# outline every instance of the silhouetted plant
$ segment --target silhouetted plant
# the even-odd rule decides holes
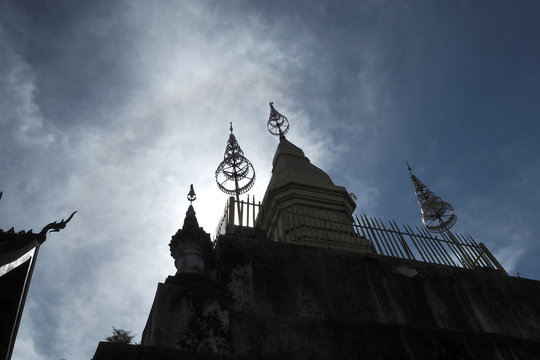
[[[122,329],[117,329],[113,326],[113,335],[108,337],[105,339],[107,342],[114,343],[126,344],[130,344],[132,340],[136,335],[131,335],[131,331],[127,331]]]

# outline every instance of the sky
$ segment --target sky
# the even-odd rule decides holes
[[[454,232],[468,234],[485,244],[510,274],[540,280],[539,244],[540,174],[540,125],[540,1],[243,1],[45,1],[7,0],[0,2],[0,192],[0,229],[34,230],[78,212],[63,232],[50,234],[40,251],[12,359],[89,359],[100,341],[112,334],[112,326],[132,331],[139,342],[158,284],[176,272],[167,243],[181,225],[189,203],[185,197],[193,183],[198,199],[193,203],[200,225],[213,236],[228,196],[218,190],[213,173],[222,160],[232,120],[236,138],[256,172],[256,182],[249,194],[261,201],[271,174],[271,161],[279,140],[266,130],[270,100],[291,124],[286,138],[303,149],[309,160],[358,197],[356,213],[412,225],[421,225],[421,216],[405,162],[409,161],[416,175],[436,194],[453,205],[459,217]]]

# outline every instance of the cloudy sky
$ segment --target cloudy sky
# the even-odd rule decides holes
[[[304,149],[307,156],[338,183],[357,195],[357,213],[414,225],[420,224],[420,213],[405,164],[408,159],[418,176],[436,193],[454,206],[460,218],[453,229],[485,243],[511,274],[540,280],[539,209],[540,135],[540,3],[536,1],[254,1],[34,1],[8,0],[0,2],[0,190],[5,192],[0,204],[0,228],[35,229],[79,211],[63,232],[51,234],[40,251],[13,359],[88,359],[100,341],[112,333],[112,326],[132,330],[140,339],[153,299],[157,283],[176,271],[167,247],[171,236],[181,226],[188,203],[185,197],[192,182],[199,197],[194,204],[200,224],[213,235],[227,197],[215,186],[214,171],[222,159],[231,120],[239,143],[257,171],[257,182],[251,193],[261,200],[270,175],[272,157],[278,141],[266,131],[270,100],[292,123],[287,138]]]

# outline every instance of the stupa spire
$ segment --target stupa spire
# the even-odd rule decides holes
[[[196,200],[196,196],[192,183],[187,198],[190,202],[184,221],[182,228],[177,231],[175,235],[173,235],[169,244],[171,255],[175,260],[175,266],[177,269],[177,275],[186,274],[204,274],[206,267],[206,261],[212,249],[212,243],[210,239],[210,235],[204,231],[202,227],[199,226],[195,211],[191,203]]]
[[[289,122],[287,118],[276,110],[271,101],[270,106],[270,116],[267,124],[268,132],[281,138],[272,162],[272,174],[263,199],[261,208],[256,221],[256,227],[265,230],[267,237],[277,242],[281,242],[365,253],[372,253],[373,249],[368,241],[357,234],[354,229],[352,215],[356,205],[347,191],[344,187],[335,185],[329,175],[309,161],[303,150],[284,137],[289,129]]]
[[[411,180],[414,186],[416,195],[422,212],[422,222],[427,230],[433,233],[443,233],[448,232],[451,227],[457,222],[457,215],[453,207],[449,203],[444,201],[429,190],[430,189],[419,180],[414,174],[411,167],[408,162],[405,162],[410,173]]]
[[[248,192],[254,184],[255,180],[255,171],[250,161],[245,156],[233,133],[232,121],[230,125],[230,132],[224,155],[224,159],[219,165],[215,172],[216,182],[221,191],[230,195],[236,195],[238,201],[239,195]]]
[[[241,220],[240,195],[247,192],[253,187],[255,180],[255,171],[250,161],[246,158],[233,133],[233,129],[232,122],[230,122],[230,132],[224,155],[224,159],[219,165],[215,172],[215,176],[218,187],[223,192],[230,195],[235,195],[236,199],[238,215]]]

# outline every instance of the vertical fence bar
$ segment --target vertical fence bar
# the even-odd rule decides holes
[[[392,229],[393,229],[399,238],[401,242],[403,248],[407,255],[409,259],[414,260],[416,260],[415,259],[414,255],[410,249],[410,248],[402,234],[395,220],[390,220],[390,225]],[[392,222],[392,221],[393,221],[393,225]]]
[[[424,262],[430,262],[430,260],[429,255],[422,242],[421,241],[421,237],[414,233],[413,229],[408,225],[404,224],[404,228],[406,229],[410,239],[414,242],[417,250],[421,256]]]
[[[443,247],[442,252],[440,248],[441,244],[435,236],[435,238],[431,237],[425,228],[420,228],[420,231],[425,235],[426,239],[430,244],[430,248],[432,248],[434,252],[434,254],[439,260],[439,264],[446,264],[445,261],[443,253],[444,254],[445,252]]]
[[[255,204],[255,197],[253,194],[252,199],[252,216],[253,222],[253,226],[254,228],[256,224],[255,222],[256,218],[255,211],[256,202]]]
[[[457,237],[458,243],[460,243],[465,254],[467,256],[468,262],[471,268],[475,268],[476,266],[476,261],[473,259],[477,258],[477,256],[482,254],[480,254],[476,253],[475,248],[475,247],[470,244],[467,240],[458,234],[453,234],[456,239]]]
[[[370,217],[372,223],[375,228],[376,228],[377,234],[381,242],[385,242],[384,243],[388,249],[391,255],[395,257],[399,257],[397,252],[392,243],[386,239],[385,235],[382,231],[380,224],[378,223],[376,218],[372,218]]]
[[[449,238],[447,234],[444,233],[440,235],[445,239],[447,245],[452,251],[452,253],[457,261],[462,265],[459,267],[468,268],[467,264],[464,259],[458,245],[450,238]],[[460,265],[455,264],[458,266]]]
[[[380,245],[376,239],[370,239],[370,237],[366,235],[367,231],[367,228],[364,223],[364,226],[361,225],[361,222],[357,215],[355,215],[358,225],[359,228],[362,234],[362,236],[370,242],[372,247],[375,251],[376,254],[377,252],[377,247],[379,250],[379,254],[383,253]],[[366,230],[366,232],[364,232],[364,227]],[[362,218],[362,222],[363,224],[363,220]]]
[[[473,238],[469,235],[467,235],[469,238],[473,243],[478,248],[482,255],[482,259],[485,264],[490,267],[494,269],[498,269],[497,265],[493,262],[490,259],[485,250],[484,251],[485,246],[480,246],[480,244],[477,244]]]
[[[408,225],[403,225],[403,229],[404,228],[407,235],[415,247],[416,250],[422,259],[422,261],[427,262],[427,261],[426,257],[425,257],[420,245],[416,240],[413,234],[411,234],[412,230],[408,229],[407,226]]]
[[[386,255],[384,247],[384,244],[381,244],[378,240],[376,236],[374,234],[368,219],[366,215],[361,215],[361,217],[362,221],[366,227],[366,231],[368,231],[372,234],[371,238],[372,237],[380,251],[379,254]]]
[[[470,250],[469,250],[472,254],[471,258],[473,266],[478,267],[491,267],[491,266],[490,262],[486,263],[485,259],[483,255],[483,251],[475,244],[474,240],[472,241],[465,236],[456,234],[463,242],[467,244]]]
[[[380,231],[380,228],[376,222],[370,216],[370,224],[373,228],[375,235],[384,247],[386,249],[387,255],[394,256],[395,256],[393,251],[389,244],[386,240],[382,235]]]
[[[397,251],[396,253],[394,253],[395,251],[391,245],[384,237],[383,235],[380,227],[376,221],[374,221],[374,219],[370,217],[371,222],[376,230],[376,232],[378,236],[380,241],[385,244],[387,249],[388,249],[390,257],[391,256],[398,257]]]
[[[388,241],[392,247],[396,254],[396,257],[400,257],[398,255],[398,251],[399,249],[399,254],[401,254],[402,259],[404,256],[399,247],[398,244],[395,244],[394,246],[394,241],[388,237]],[[384,226],[384,222],[383,224],[381,219],[381,223],[380,225],[376,218],[375,220],[379,229],[381,229],[381,236],[385,238],[386,240],[387,231],[385,227]]]
[[[393,241],[396,245],[402,255],[402,258],[410,258],[408,251],[407,253],[408,248],[406,244],[403,244],[403,243],[400,238],[400,234],[393,231],[393,229],[391,219],[388,223],[390,227],[390,229],[386,228],[383,221],[381,220],[382,225],[385,231],[391,236]]]
[[[472,269],[474,268],[473,264],[468,252],[464,250],[462,245],[466,245],[459,242],[451,231],[447,231],[447,234],[452,240],[456,245],[461,254],[462,254],[464,262],[466,263],[466,267]]]
[[[506,275],[508,276],[508,274],[502,266],[491,253],[483,243],[479,243],[480,248],[483,250],[488,257],[495,265],[497,269],[501,271]]]
[[[426,258],[426,262],[434,262],[433,258],[430,253],[428,248],[426,247],[424,243],[423,238],[420,234],[416,234],[410,226],[408,226],[411,237],[416,239],[418,245],[420,250],[421,248]]]
[[[445,265],[455,266],[455,264],[452,260],[450,256],[448,254],[447,246],[448,244],[443,240],[445,239],[438,239],[436,236],[434,240],[433,238],[434,245],[439,249],[439,253],[441,256]],[[429,235],[425,229],[422,229],[425,235],[429,237]]]
[[[228,219],[227,232],[233,231],[234,227],[235,209],[235,199],[232,195],[229,199]]]
[[[490,262],[488,258],[486,257],[485,253],[482,248],[478,245],[470,235],[465,236],[465,237],[478,254],[480,262],[478,263],[482,265],[482,266],[489,267],[495,269],[496,269],[496,266]]]
[[[425,236],[420,235],[420,238],[425,248],[427,249],[429,257],[431,258],[434,263],[440,263],[438,259],[437,255],[433,248],[431,244],[430,238]],[[418,232],[418,235],[422,233],[419,227],[415,226]]]
[[[250,212],[249,209],[250,203],[249,198],[249,194],[247,195],[246,212],[246,226],[249,227]]]

